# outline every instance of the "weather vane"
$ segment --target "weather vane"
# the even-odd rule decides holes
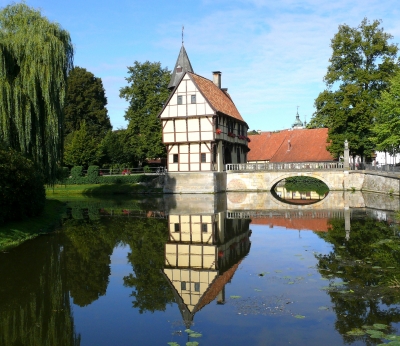
[[[182,46],[184,43],[184,26],[182,26]]]

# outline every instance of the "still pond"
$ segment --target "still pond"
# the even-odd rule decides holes
[[[67,202],[67,211],[57,232],[32,240],[0,254],[0,345],[277,345],[400,345],[400,232],[393,200],[379,200],[390,197],[334,195],[330,193],[323,201],[307,205],[285,204],[279,200],[272,209],[270,202],[258,203],[275,197],[243,194],[187,196],[167,196],[157,199],[136,200],[128,199],[102,200],[89,198]],[[357,207],[346,204],[349,200],[357,200]]]

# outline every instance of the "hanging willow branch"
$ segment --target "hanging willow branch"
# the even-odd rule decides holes
[[[0,142],[21,152],[33,160],[43,172],[48,182],[53,183],[56,177],[57,167],[61,160],[62,148],[62,131],[64,98],[65,100],[67,74],[73,66],[73,48],[69,34],[56,23],[52,23],[39,12],[22,3],[5,7],[0,13]]]

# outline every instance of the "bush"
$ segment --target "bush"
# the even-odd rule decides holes
[[[43,176],[39,173],[32,162],[19,153],[13,150],[8,150],[0,149],[0,224],[13,220],[19,220],[38,215],[42,212],[45,204],[45,192]]]
[[[95,184],[99,183],[99,166],[89,166],[87,173],[87,182],[90,184]]]
[[[83,166],[76,166],[71,169],[71,177],[67,180],[66,184],[85,184],[86,179],[84,179],[83,174]]]

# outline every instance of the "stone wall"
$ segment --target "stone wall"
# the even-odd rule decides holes
[[[362,187],[362,191],[368,191],[389,194],[399,195],[400,190],[399,189],[400,180],[397,176],[390,175],[383,173],[365,173],[365,175]]]
[[[183,193],[216,193],[221,192],[226,190],[226,172],[184,172],[174,173],[168,172],[165,176],[164,186],[163,191],[165,193],[172,193],[176,194]]]

